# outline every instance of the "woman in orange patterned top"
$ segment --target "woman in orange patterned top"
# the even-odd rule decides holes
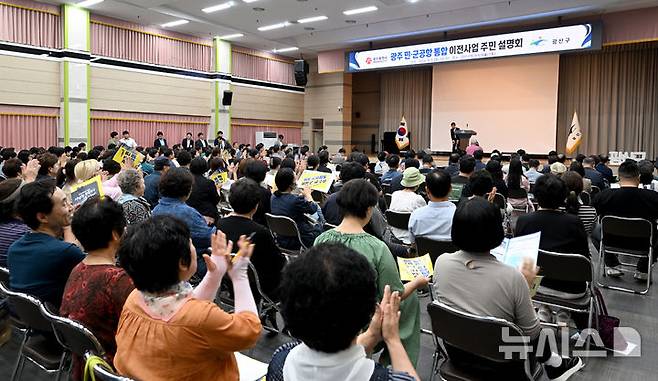
[[[247,269],[253,246],[243,235],[238,243],[239,251],[234,261],[229,260],[233,242],[227,244],[225,235],[219,230],[212,237],[212,256],[203,255],[208,271],[200,284],[194,290],[188,281],[196,270],[196,253],[185,223],[170,216],[158,216],[131,228],[123,239],[119,252],[120,262],[137,287],[129,296],[122,312],[116,337],[117,347],[114,365],[121,374],[140,380],[239,380],[239,375],[236,361],[233,352],[254,347],[262,329],[247,275]],[[235,313],[228,314],[212,302],[225,272],[231,277],[235,296]]]

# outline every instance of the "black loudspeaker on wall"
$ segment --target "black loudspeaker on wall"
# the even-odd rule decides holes
[[[222,104],[224,106],[230,106],[232,103],[232,98],[233,94],[232,91],[228,90],[223,91]]]
[[[309,72],[309,67],[308,63],[304,60],[295,60],[294,66],[294,70],[296,85],[301,86],[305,86],[307,83],[307,76]]]

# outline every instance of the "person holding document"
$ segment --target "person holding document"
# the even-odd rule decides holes
[[[541,232],[540,249],[560,253],[580,254],[590,259],[587,235],[583,224],[576,215],[566,213],[558,209],[563,205],[568,193],[567,187],[563,179],[551,174],[540,177],[537,181],[533,193],[539,204],[538,211],[520,216],[516,225],[516,235],[520,236],[538,232]],[[585,295],[587,288],[586,282],[573,282],[555,281],[549,278],[544,278],[537,293],[568,299],[577,299]],[[539,316],[542,321],[553,323],[553,315],[546,306],[539,309]],[[567,311],[561,310],[557,312],[556,322],[567,324],[571,317]]]
[[[434,291],[438,301],[467,313],[504,319],[517,325],[530,340],[531,356],[544,365],[549,380],[566,380],[585,365],[579,357],[563,358],[550,350],[550,346],[544,345],[540,353],[537,346],[541,329],[540,324],[531,301],[529,288],[534,284],[538,269],[531,260],[526,259],[518,269],[498,261],[491,252],[500,245],[504,237],[501,216],[496,206],[481,198],[478,197],[461,202],[453,218],[451,236],[453,244],[458,247],[460,251],[439,256],[434,267]],[[500,379],[518,379],[518,367],[505,363],[497,363],[456,348],[446,343],[445,345],[451,361],[455,366],[471,369],[475,367]],[[474,239],[474,232],[478,232],[477,239]],[[472,339],[477,340],[475,331]]]

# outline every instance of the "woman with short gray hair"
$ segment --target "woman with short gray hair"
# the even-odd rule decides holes
[[[129,226],[130,225],[147,220],[151,215],[149,203],[143,197],[145,189],[144,180],[140,172],[134,169],[127,169],[118,174],[118,184],[123,194],[117,199],[118,203],[122,205],[124,210],[124,215]]]

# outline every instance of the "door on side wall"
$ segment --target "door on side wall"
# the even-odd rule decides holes
[[[324,145],[324,138],[323,133],[324,119],[311,119],[311,148],[313,152],[317,152],[320,147]]]

